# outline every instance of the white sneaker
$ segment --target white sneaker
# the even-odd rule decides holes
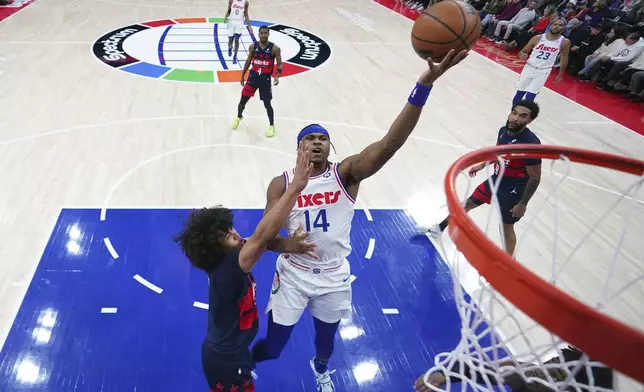
[[[442,230],[441,230],[439,225],[437,224],[429,226],[418,224],[417,226],[417,230],[421,232],[426,233],[432,236],[433,237],[440,237],[442,233]]]
[[[328,370],[323,373],[318,373],[315,368],[314,359],[310,359],[310,364],[311,368],[315,375],[316,379],[317,388],[317,392],[335,392],[335,388],[330,376],[332,374],[336,371],[334,370],[330,371]]]

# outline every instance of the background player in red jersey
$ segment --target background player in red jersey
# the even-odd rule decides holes
[[[259,88],[260,98],[264,103],[269,119],[270,125],[266,135],[268,138],[273,137],[275,133],[274,120],[274,111],[271,105],[272,93],[271,77],[275,67],[275,62],[277,62],[277,69],[275,76],[274,85],[278,85],[282,70],[281,50],[278,46],[268,40],[269,36],[269,30],[267,26],[261,26],[259,30],[259,41],[257,45],[251,44],[249,48],[249,54],[243,69],[241,79],[241,83],[243,87],[241,99],[238,106],[238,113],[237,118],[233,121],[232,128],[237,129],[243,117],[243,112],[247,103],[254,95],[256,90]],[[252,63],[252,67],[248,79],[245,83],[245,74]]]
[[[316,246],[303,241],[308,236],[299,234],[290,239],[275,238],[284,222],[293,208],[298,196],[307,185],[313,165],[310,161],[310,154],[302,142],[298,149],[298,155],[293,180],[275,206],[262,219],[249,239],[245,241],[233,227],[233,213],[225,208],[206,208],[192,212],[182,232],[175,237],[186,256],[194,266],[206,272],[209,278],[209,302],[207,334],[202,346],[202,366],[210,388],[214,392],[253,392],[254,388],[251,372],[254,364],[249,348],[258,331],[258,313],[256,305],[256,287],[251,271],[267,249],[283,252],[289,247],[297,253],[313,252]]]
[[[528,203],[538,188],[541,176],[541,159],[513,159],[505,161],[505,165],[497,192],[498,201],[501,212],[506,250],[510,255],[514,254],[516,243],[516,236],[513,225],[524,216]],[[512,144],[541,144],[539,138],[526,127],[539,115],[539,107],[534,101],[524,100],[516,103],[513,107],[507,121],[506,125],[499,130],[497,141],[497,145]],[[492,197],[490,182],[497,184],[499,169],[498,161],[494,161],[494,174],[478,186],[467,201],[465,207],[467,212],[483,204],[490,204]],[[440,235],[448,225],[449,216],[439,224],[431,227],[418,226],[419,230],[429,233],[434,236]],[[486,162],[473,166],[469,171],[470,177],[474,177],[481,170],[485,168]]]

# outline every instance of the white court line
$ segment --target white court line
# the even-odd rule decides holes
[[[118,309],[114,307],[103,307],[105,308],[101,308],[101,313],[104,314],[116,314]]]
[[[365,255],[365,259],[371,259],[372,256],[375,248],[375,239],[370,237],[368,247]]]
[[[12,144],[24,141],[31,140],[46,136],[55,135],[80,130],[89,129],[122,124],[128,124],[137,122],[160,121],[212,118],[233,118],[229,115],[222,115],[213,114],[209,115],[171,116],[144,118],[124,120],[78,126],[28,136],[5,141],[0,141],[0,146]],[[308,123],[317,123],[379,132],[386,133],[387,131],[372,127],[327,121],[304,119],[289,117],[274,117],[279,120],[294,121]],[[438,140],[413,135],[409,135],[410,139],[423,141],[456,149],[468,151],[473,151],[474,149],[465,146],[448,143]],[[579,180],[573,177],[568,177],[569,180],[583,184],[616,195],[620,194],[600,186]],[[644,204],[644,200],[628,197],[629,200],[633,200],[640,204]],[[246,116],[246,118],[255,118],[264,120],[266,116]],[[104,211],[101,211],[101,221],[105,220]]]
[[[142,277],[140,275],[136,274],[133,278],[146,287],[155,292],[160,295],[163,291],[163,289],[153,284]]]
[[[353,283],[357,278],[355,275],[351,275],[348,281],[349,283]]]
[[[119,258],[119,256],[115,249],[114,248],[109,237],[105,237],[103,240],[106,247],[111,255],[115,260]]]
[[[248,145],[230,144],[209,144],[207,145],[200,145],[187,147],[169,151],[152,157],[138,164],[126,172],[115,184],[110,190],[104,202],[104,204],[101,210],[100,219],[101,221],[105,221],[106,217],[107,204],[118,186],[134,172],[144,166],[150,163],[163,158],[183,152],[206,148],[246,148],[275,153],[291,157],[295,157],[295,155],[291,153],[287,153],[282,151],[264,147]]]
[[[210,305],[202,302],[194,301],[193,304],[193,306],[197,308],[204,309],[208,310]]]
[[[66,45],[75,44],[90,45],[94,43],[94,42],[67,41],[52,41],[48,42],[44,41],[0,41],[0,44],[13,45]]]
[[[398,309],[394,308],[383,308],[382,310],[383,314],[392,315],[398,315],[399,313]]]
[[[368,221],[372,222],[373,220],[373,218],[369,210],[370,209],[364,208],[363,210],[365,214]]]

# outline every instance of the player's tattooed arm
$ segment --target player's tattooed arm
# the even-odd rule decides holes
[[[283,253],[306,254],[312,257],[317,258],[315,254],[316,245],[306,241],[309,235],[301,227],[290,237],[286,238],[278,235],[268,243],[267,249],[279,253]],[[268,213],[282,196],[286,188],[284,176],[282,175],[277,177],[273,178],[268,187],[267,194],[267,203],[264,212],[264,216]]]
[[[250,43],[248,56],[246,60],[242,71],[241,80],[241,84],[244,85],[245,76],[251,64],[251,62],[253,58],[255,49],[255,45]]]
[[[562,46],[562,48],[560,60],[559,73],[555,80],[557,84],[562,80],[564,72],[568,66],[569,58],[569,54],[571,46],[571,42],[567,39],[564,39]]]

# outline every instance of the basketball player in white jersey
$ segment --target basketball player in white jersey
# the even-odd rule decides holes
[[[350,315],[351,307],[351,275],[349,263],[346,258],[351,252],[350,233],[355,201],[361,181],[370,177],[380,170],[404,144],[416,125],[433,84],[445,71],[457,64],[468,54],[464,51],[457,53],[451,51],[439,65],[428,60],[429,69],[421,75],[404,108],[383,139],[368,146],[360,154],[351,156],[338,163],[333,163],[328,160],[331,145],[329,133],[319,124],[311,124],[300,131],[298,138],[311,153],[311,161],[314,165],[308,185],[301,193],[285,225],[290,236],[299,227],[303,227],[316,247],[315,257],[298,254],[283,254],[278,257],[268,310],[267,337],[253,346],[253,359],[257,362],[278,358],[289,339],[292,330],[307,306],[314,319],[316,356],[310,361],[319,392],[331,392],[335,390],[327,365],[333,350],[334,339],[340,320]],[[272,180],[268,187],[265,214],[275,205],[292,179],[292,171],[287,171]]]
[[[568,63],[569,52],[571,45],[570,41],[563,36],[562,33],[565,27],[565,20],[561,18],[551,23],[549,32],[533,37],[518,55],[523,59],[527,58],[527,62],[522,71],[517,86],[517,91],[513,99],[513,105],[522,100],[528,100],[533,101],[542,88],[556,63],[558,57],[561,56],[560,60],[559,73],[555,80],[556,84],[560,82]]]
[[[225,23],[227,23],[227,27],[229,40],[228,45],[228,57],[233,56],[233,64],[237,64],[237,57],[239,46],[239,40],[245,27],[244,19],[252,34],[252,29],[248,14],[249,0],[229,0],[228,9],[225,18]],[[234,43],[234,57],[233,54],[233,41]]]

